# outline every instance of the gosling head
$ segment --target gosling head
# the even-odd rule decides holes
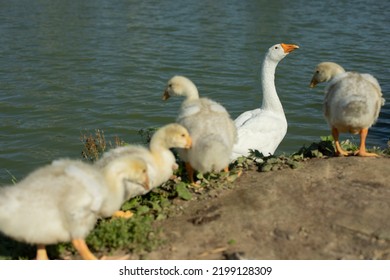
[[[344,68],[337,64],[332,62],[321,62],[323,63],[319,63],[316,67],[310,83],[310,87],[313,88],[319,83],[327,82],[337,75],[345,72]]]
[[[134,186],[131,184],[125,184],[128,182],[143,186],[145,190],[150,190],[149,180],[147,172],[147,165],[145,161],[135,156],[124,155],[116,158],[107,165],[104,170],[106,175],[106,177],[109,181],[110,185],[116,185],[111,188],[112,190],[116,189],[117,190],[121,187],[125,187],[125,199],[127,200],[130,196],[132,192],[131,188]],[[119,188],[118,183],[120,186]]]
[[[195,85],[192,81],[187,78],[183,76],[173,76],[168,82],[164,92],[163,95],[162,99],[165,100],[169,99],[172,96],[184,96],[190,99],[194,99],[199,97],[198,91]]]
[[[192,145],[192,140],[187,129],[181,125],[176,123],[172,123],[164,126],[157,130],[152,137],[151,142],[151,146],[155,143],[161,143],[168,148],[182,148],[189,149]]]

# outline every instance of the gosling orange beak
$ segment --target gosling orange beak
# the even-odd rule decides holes
[[[188,136],[186,140],[187,140],[185,147],[186,149],[190,149],[192,145],[192,140],[190,136]]]
[[[287,54],[295,50],[296,49],[300,48],[299,47],[298,45],[291,44],[287,44],[281,43],[281,45],[285,53],[287,53]]]
[[[149,177],[147,176],[146,175],[145,180],[143,186],[145,190],[149,190],[150,188]]]
[[[310,88],[314,88],[318,83],[316,79],[313,77],[310,83]]]
[[[162,99],[163,100],[165,101],[166,100],[170,98],[170,96],[168,91],[167,88],[164,92]]]

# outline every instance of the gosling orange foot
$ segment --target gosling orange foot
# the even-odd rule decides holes
[[[124,211],[118,210],[117,212],[116,210],[112,216],[114,218],[123,218],[127,219],[131,218],[134,214],[131,211],[127,210],[129,211]]]
[[[199,189],[201,186],[200,181],[196,181],[198,182],[193,182],[189,184],[196,189],[197,187]]]
[[[339,156],[346,156],[351,155],[348,152],[342,149],[339,140],[339,132],[337,128],[333,127],[332,128],[332,136],[334,140],[336,149],[336,155]]]
[[[355,152],[355,155],[363,157],[381,157],[377,154],[375,153],[371,153],[366,151],[364,151],[359,150]]]
[[[364,157],[378,157],[380,156],[374,153],[370,153],[366,151],[366,140],[368,132],[368,128],[365,128],[360,131],[360,143],[359,150],[354,154],[356,155]]]
[[[336,147],[336,155],[339,156],[347,156],[351,155],[351,154],[344,150],[340,148],[341,149],[337,149]]]
[[[130,259],[130,255],[128,254],[121,256],[103,256],[99,259],[102,260],[128,260]]]

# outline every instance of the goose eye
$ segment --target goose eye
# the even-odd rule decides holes
[[[275,46],[275,49],[278,49],[278,46]]]
[[[185,137],[185,134],[184,133],[180,136]]]
[[[319,70],[317,70],[316,73],[319,74]]]

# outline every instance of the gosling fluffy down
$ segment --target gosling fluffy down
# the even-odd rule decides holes
[[[329,82],[325,90],[325,96],[323,104],[323,110],[324,116],[332,131],[332,135],[335,141],[336,153],[340,155],[348,155],[348,152],[342,150],[339,141],[339,133],[347,132],[355,134],[360,133],[360,146],[357,154],[361,156],[378,156],[374,153],[367,153],[365,143],[369,128],[377,121],[381,107],[386,103],[382,95],[381,88],[376,78],[369,74],[354,72],[346,72],[343,67],[333,62],[322,62],[316,66],[313,76],[311,80],[310,87],[315,87],[318,83]]]
[[[218,172],[228,167],[233,146],[237,139],[237,134],[235,125],[229,114],[222,105],[208,98],[199,98],[199,94],[197,89],[193,82],[187,78],[182,76],[175,76],[168,81],[164,94],[163,100],[167,99],[171,96],[183,96],[186,98],[182,103],[179,114],[176,121],[188,129],[193,141],[192,149],[186,150],[179,150],[179,154],[181,158],[195,169],[203,173],[214,171]]]
[[[173,170],[177,168],[176,159],[170,148],[180,148],[187,149],[191,147],[192,140],[186,128],[176,123],[171,123],[160,128],[153,134],[148,148],[140,145],[129,145],[113,149],[105,153],[101,159],[97,161],[96,165],[100,168],[104,167],[119,156],[126,155],[132,155],[142,158],[146,163],[148,167],[148,173],[150,189],[146,190],[140,186],[133,185],[132,190],[132,197],[145,194],[145,193],[154,188],[159,186],[168,180],[173,174]]]
[[[80,161],[64,159],[54,161],[52,164],[42,167],[31,173],[21,181],[15,185],[0,187],[0,231],[14,239],[25,243],[45,245],[85,238],[93,228],[98,218],[111,216],[127,198],[129,191],[123,182],[130,181],[147,186],[147,179],[146,164],[138,158],[120,157],[102,170]]]

